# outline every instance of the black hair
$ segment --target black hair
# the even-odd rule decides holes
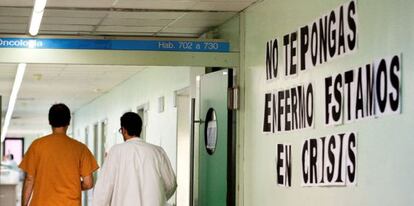
[[[133,136],[139,137],[142,129],[142,121],[139,115],[136,113],[130,112],[126,112],[128,113],[123,114],[121,118],[120,119],[121,123],[121,127],[122,127],[127,131],[128,135]]]
[[[57,103],[59,104],[55,104],[50,108],[48,116],[49,120],[49,124],[53,127],[64,127],[69,125],[70,123],[71,116],[69,108],[64,104],[62,103]]]

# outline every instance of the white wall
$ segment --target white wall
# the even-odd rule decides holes
[[[290,33],[318,18],[323,14],[346,2],[345,0],[319,0],[315,1],[295,0],[264,0],[252,6],[242,14],[245,21],[245,46],[244,66],[246,77],[245,119],[244,151],[244,206],[267,205],[345,206],[356,205],[372,206],[383,205],[407,206],[414,204],[413,188],[414,184],[414,123],[414,68],[414,33],[413,18],[414,1],[408,0],[387,1],[383,0],[369,0],[357,1],[358,14],[359,44],[356,52],[324,64],[302,74],[295,78],[285,78],[279,72],[279,79],[271,83],[265,83],[265,50],[266,42],[276,37],[280,40],[278,44],[283,45],[282,35]],[[375,119],[364,120],[336,127],[326,127],[323,120],[324,98],[323,81],[324,77],[364,65],[379,57],[385,57],[402,52],[402,114]],[[301,145],[304,139],[342,132],[353,131],[358,133],[358,166],[357,187],[301,187]],[[315,127],[308,130],[266,135],[262,132],[264,93],[272,89],[286,89],[299,83],[312,81],[314,85],[315,103]],[[292,143],[292,188],[277,187],[276,182],[276,167],[275,162],[277,143]],[[283,52],[280,45],[279,51]]]
[[[150,67],[133,76],[110,91],[74,112],[74,130],[75,138],[85,143],[85,128],[89,127],[89,147],[92,152],[93,148],[93,125],[106,119],[108,126],[106,148],[107,152],[114,144],[123,142],[122,136],[117,132],[120,127],[120,118],[125,111],[132,111],[136,112],[138,106],[149,103],[147,130],[146,137],[146,141],[153,144],[162,146],[168,155],[174,168],[176,164],[176,129],[177,111],[173,104],[174,91],[190,86],[190,67]],[[164,112],[158,113],[158,98],[162,96],[165,97]]]
[[[177,205],[187,206],[189,205],[190,183],[190,143],[191,145],[190,132],[190,102],[189,89],[186,89],[186,92],[180,93],[177,97],[177,108],[178,112],[177,119],[177,183],[179,186],[177,189]]]

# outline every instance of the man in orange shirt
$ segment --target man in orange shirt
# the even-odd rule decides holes
[[[81,206],[81,190],[87,190],[93,188],[93,177],[92,173],[99,168],[93,155],[85,145],[77,141],[66,135],[71,116],[69,108],[63,104],[54,104],[49,111],[49,122],[52,128],[52,134],[40,138],[34,141],[26,153],[19,167],[27,173],[24,181],[22,195],[22,206],[29,206],[29,199],[31,206]]]

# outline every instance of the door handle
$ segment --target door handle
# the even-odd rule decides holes
[[[197,123],[202,124],[206,122],[201,119],[198,120],[194,120],[192,121],[194,125],[195,124]]]

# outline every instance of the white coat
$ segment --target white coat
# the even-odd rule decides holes
[[[175,175],[165,151],[160,147],[145,142],[138,138],[132,138],[121,144],[116,145],[110,150],[106,158],[94,189],[93,206],[164,206],[166,202],[174,193],[177,187]]]

